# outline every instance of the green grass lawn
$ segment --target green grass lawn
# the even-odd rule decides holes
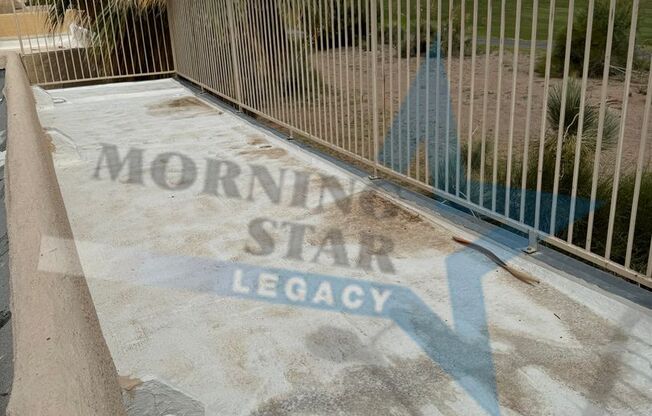
[[[487,8],[489,1],[492,1],[492,37],[498,38],[500,34],[501,0],[479,0],[478,23],[478,37],[484,37],[486,33],[487,19]],[[640,0],[638,29],[638,41],[640,45],[652,46],[652,0]],[[534,13],[533,6],[533,0],[522,0],[520,39],[530,40]],[[537,40],[546,40],[547,36],[550,7],[550,0],[540,0],[537,21]],[[422,22],[426,19],[425,15],[428,0],[420,0],[421,11],[417,11],[417,0],[401,0],[401,19],[404,26],[407,19],[407,3],[410,2],[410,19],[414,28],[418,13],[420,14]],[[517,0],[505,0],[505,38],[515,38],[517,8]],[[557,0],[555,8],[554,27],[556,31],[567,26],[569,0]],[[470,36],[473,14],[473,0],[465,0],[466,31]],[[575,12],[588,8],[588,0],[575,0]],[[449,0],[442,0],[442,18],[445,22],[448,18]],[[431,0],[433,28],[435,27],[437,0]],[[396,22],[397,5],[400,0],[392,0],[392,18]],[[459,13],[462,0],[453,1],[453,8]],[[388,21],[389,0],[383,0],[385,4],[385,20]],[[618,0],[618,5],[624,0]]]

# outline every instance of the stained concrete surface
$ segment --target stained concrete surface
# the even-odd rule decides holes
[[[173,80],[156,81],[43,91],[35,89],[42,124],[51,138],[56,168],[79,253],[107,342],[120,375],[158,383],[153,386],[182,414],[196,412],[198,402],[206,415],[283,415],[328,414],[366,415],[539,414],[648,414],[652,413],[652,314],[647,309],[569,280],[522,258],[514,261],[543,282],[535,288],[521,284],[477,252],[463,249],[451,240],[452,235],[471,236],[454,224],[376,192],[358,177],[282,140],[222,108],[207,103]],[[323,296],[290,303],[278,277],[285,272],[300,279],[331,281],[336,301]],[[407,320],[420,323],[412,333],[390,314],[373,313],[384,306],[368,289],[391,288],[419,306]],[[369,267],[358,267],[369,245],[364,235],[383,236],[391,242],[391,269],[374,260]],[[126,393],[130,407],[142,409],[152,402],[145,381]],[[343,293],[355,286],[369,313],[360,313]],[[222,185],[214,194],[211,178],[231,174],[235,176],[235,190]],[[325,181],[345,184],[343,196],[323,192]],[[237,278],[249,268],[266,271],[257,282]],[[289,223],[310,226],[303,235]],[[427,333],[437,327],[425,315],[441,324],[434,337]],[[274,191],[274,184],[287,174],[287,182]],[[147,414],[165,415],[165,409],[149,409]],[[483,276],[479,291],[473,283],[476,276]],[[497,411],[490,404],[495,389]],[[119,157],[111,161],[109,153],[115,149]]]

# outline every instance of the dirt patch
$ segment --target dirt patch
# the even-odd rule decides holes
[[[631,409],[641,408],[649,399],[645,394],[620,396],[616,393],[630,382],[619,377],[623,373],[631,374],[633,370],[624,368],[628,365],[620,357],[629,353],[630,349],[626,344],[645,342],[628,336],[625,331],[636,322],[623,322],[618,326],[597,315],[587,307],[576,302],[549,286],[541,285],[533,288],[512,281],[507,283],[527,295],[532,303],[549,311],[551,319],[559,319],[578,346],[568,346],[564,335],[560,334],[558,344],[552,341],[543,341],[534,334],[522,333],[494,326],[489,327],[492,341],[511,346],[510,351],[494,351],[494,358],[501,404],[523,414],[546,414],[546,399],[528,383],[525,370],[537,368],[562,385],[571,388],[604,410],[611,404],[616,408],[623,406],[623,399]]]
[[[448,254],[458,248],[451,241],[452,235],[434,228],[420,216],[391,201],[375,191],[368,190],[350,196],[348,200],[331,204],[322,209],[314,209],[312,214],[320,216],[320,232],[308,239],[309,244],[318,245],[330,228],[335,228],[342,231],[346,241],[360,241],[360,236],[365,233],[384,237],[392,241],[394,248],[394,252],[400,255],[413,255],[423,250],[436,248]]]
[[[268,145],[269,143],[270,142],[260,136],[251,136],[247,141],[249,145],[256,146]]]
[[[532,292],[531,301],[550,310],[550,319],[561,319],[567,332],[579,345],[542,341],[533,330],[523,333],[493,326],[490,330],[492,342],[510,345],[510,352],[494,350],[494,359],[500,406],[521,414],[549,414],[553,407],[549,401],[564,398],[540,394],[545,387],[539,385],[536,379],[527,377],[533,370],[544,374],[562,389],[567,388],[583,397],[594,406],[603,409],[626,408],[634,411],[644,408],[648,400],[648,393],[635,391],[626,379],[621,378],[624,365],[619,355],[632,353],[627,343],[644,341],[627,337],[623,330],[552,288],[543,286],[534,289],[524,289]],[[393,409],[392,414],[422,415],[421,409],[431,404],[442,414],[457,415],[459,411],[446,405],[458,401],[458,392],[452,387],[451,378],[438,364],[427,357],[405,358],[383,355],[375,344],[379,336],[375,334],[367,344],[354,332],[331,326],[322,326],[306,336],[304,340],[307,351],[317,359],[349,365],[329,382],[318,382],[309,374],[293,373],[292,389],[289,393],[273,397],[259,406],[251,415],[299,415],[304,413],[366,415],[389,414],[385,409]],[[628,369],[623,373],[634,374],[636,370]],[[622,325],[633,325],[631,321]]]
[[[222,114],[222,112],[208,105],[195,97],[183,97],[173,99],[147,106],[148,114],[159,117],[169,117],[180,116],[184,118],[189,117],[194,117],[199,115],[217,112],[218,114]]]
[[[448,377],[438,366],[425,356],[413,359],[391,358],[383,358],[373,345],[365,345],[356,333],[338,328],[327,326],[319,328],[305,339],[308,350],[317,357],[337,363],[348,362],[352,364],[330,383],[315,383],[310,374],[297,374],[292,379],[293,389],[290,393],[273,398],[261,405],[250,414],[264,416],[283,415],[324,414],[370,415],[399,414],[422,415],[420,408],[432,402],[443,415],[456,415],[453,409],[447,407],[446,402],[454,402],[456,398]]]
[[[273,147],[270,145],[260,145],[259,147],[240,151],[238,154],[242,156],[246,156],[246,160],[255,160],[261,157],[265,157],[269,159],[281,159],[287,156],[288,152],[284,149],[277,147]]]

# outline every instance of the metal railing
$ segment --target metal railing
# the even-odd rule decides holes
[[[31,82],[43,86],[58,85],[88,81],[127,79],[142,76],[173,74],[174,70],[165,4],[163,0],[32,0],[25,2],[26,6],[19,9],[13,8],[13,31]]]
[[[650,59],[647,19],[652,15],[638,0],[574,0],[545,2],[537,0],[274,0],[168,0],[168,10],[178,74],[263,119],[366,165],[375,177],[384,174],[437,195],[646,286],[652,288],[652,226],[648,206],[652,193],[648,139],[652,78],[649,71]]]
[[[176,73],[257,116],[366,166],[374,177],[387,176],[426,191],[528,234],[532,242],[542,241],[648,287],[652,287],[652,177],[649,123],[651,102],[652,8],[639,0],[315,0],[167,0],[138,0],[33,0],[12,14],[16,36],[31,82],[44,86]]]

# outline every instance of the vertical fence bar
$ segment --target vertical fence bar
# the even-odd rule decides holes
[[[47,82],[55,82],[55,78],[53,68],[51,57],[47,43],[47,37],[44,43],[46,58],[47,56],[48,65],[50,72],[51,77],[48,81],[47,74],[44,67],[43,69],[46,81]],[[38,33],[36,37],[35,36],[39,55],[42,57],[43,52],[41,48],[40,39],[40,33]],[[38,13],[42,14],[43,13],[41,9],[43,5],[41,3],[42,0],[37,0],[37,5],[39,9]]]
[[[251,19],[249,2],[238,2],[233,4],[233,22],[244,22],[233,27],[235,39],[250,39],[252,47],[245,51],[243,49],[238,55],[238,66],[242,72],[239,76],[241,81],[240,85],[241,87],[242,105],[247,105],[257,108],[262,108],[260,101],[254,98],[260,89],[258,86],[254,72],[257,68],[253,64],[255,59],[253,55],[258,51],[256,39],[252,33],[252,27],[256,24]],[[232,84],[230,89],[227,89],[226,79],[220,91],[234,100],[235,91],[234,87],[235,83]],[[230,57],[231,49],[229,46],[227,56],[223,56],[225,62],[229,62],[234,60]],[[220,12],[218,8],[213,14],[215,16]],[[229,40],[228,44],[230,45],[230,35],[225,35]],[[229,21],[227,12],[227,22]],[[263,61],[260,57],[258,61]],[[227,24],[227,28],[231,26]]]
[[[486,151],[487,117],[489,96],[489,63],[491,51],[492,35],[492,4],[493,0],[487,0],[486,32],[485,39],[485,54],[484,77],[484,84],[483,105],[481,125],[481,152],[479,190],[479,203],[481,207],[485,207],[484,193],[485,187],[485,173]]]
[[[73,71],[74,79],[80,79],[79,73],[78,75],[77,70],[77,65],[74,60],[75,57],[73,52],[73,48],[77,49],[77,53],[79,60],[79,69],[83,72],[81,60],[81,55],[78,47],[74,46],[71,37],[70,33],[70,29],[66,31],[66,35],[68,40],[68,48],[66,48],[70,50],[70,55],[72,62],[72,67]],[[71,10],[71,14],[72,16],[74,13],[75,19],[77,14]],[[63,48],[63,39],[60,33],[60,37],[62,44]],[[70,5],[70,10],[75,6]],[[83,79],[83,73],[81,77]],[[64,22],[65,25],[65,19]]]
[[[277,102],[276,106],[278,114],[277,118],[284,122],[291,123],[291,105],[287,102],[285,92],[286,87],[283,83],[284,78],[289,72],[289,61],[286,46],[281,35],[281,28],[279,24],[279,13],[282,13],[282,6],[285,0],[278,0],[274,2],[267,2],[269,12],[271,37],[272,37],[275,50],[270,56],[270,62],[272,66],[271,81],[276,87],[276,98]]]
[[[12,12],[14,17],[15,25],[20,47],[21,53],[21,55],[25,55],[25,52],[23,43],[21,27],[19,21],[19,20],[15,6],[16,5],[14,1],[11,1],[12,8]]]
[[[401,0],[397,0],[396,7],[397,45],[397,80],[399,106],[397,115],[400,117],[402,94],[402,85],[403,81],[402,72],[402,58],[401,53],[402,37],[402,11]],[[397,165],[400,172],[403,168],[403,161],[401,156],[402,152],[402,143],[403,129],[402,125],[398,129],[398,146],[397,150],[398,154],[398,163],[395,164],[394,159],[394,155],[392,155],[392,162],[391,166],[394,170]],[[396,147],[392,144],[392,151]]]
[[[362,140],[360,152],[357,154],[364,155],[365,153],[367,138],[365,134],[364,107],[363,109],[364,97],[364,87],[362,70],[363,66],[363,46],[362,42],[363,36],[362,28],[363,22],[363,12],[361,0],[358,0],[358,66],[358,77],[359,85],[358,83],[360,102],[360,128],[361,140]]]
[[[351,85],[350,72],[351,72],[349,56],[350,55],[349,34],[348,28],[349,24],[349,10],[352,14],[352,8],[349,4],[349,0],[345,0],[344,21],[344,31],[345,57],[346,79],[346,108],[347,114],[346,118],[347,122],[347,129],[348,145],[347,150],[355,152],[354,146],[357,146],[357,140],[353,141],[353,134],[357,139],[356,122],[356,117],[351,115],[350,93]],[[354,102],[354,114],[355,112],[355,100]],[[352,123],[353,125],[353,131],[352,128]]]
[[[305,56],[307,50],[305,43],[306,35],[305,22],[299,10],[300,6],[298,6],[304,2],[294,1],[292,2],[293,20],[297,25],[295,32],[295,36],[297,31],[301,34],[300,40],[297,43],[298,56],[297,57],[297,63],[300,67],[299,69],[301,81],[301,97],[300,101],[303,112],[303,124],[302,129],[305,131],[310,131],[309,118],[309,110],[307,107],[307,103],[308,99],[306,90],[307,86],[307,68]]]
[[[394,72],[393,59],[395,54],[394,49],[394,43],[393,16],[394,10],[392,0],[388,0],[387,9],[388,7],[388,16],[389,48],[389,79],[390,101],[390,119],[392,124],[396,116],[394,103],[395,99],[394,94]],[[389,154],[390,166],[394,166],[394,144],[395,130],[390,126],[390,145]],[[386,165],[388,160],[384,160]]]
[[[204,8],[194,8],[194,15],[192,20],[197,32],[197,40],[193,46],[198,52],[197,56],[206,57],[207,55],[207,37],[205,21],[206,16]],[[203,65],[198,59],[199,78],[203,85],[209,85],[209,74],[208,65]],[[138,19],[140,23],[136,27],[140,26],[141,40],[143,37],[142,20]],[[143,50],[143,57],[145,60],[145,66],[148,71],[149,69],[148,60],[146,59],[146,55]],[[202,85],[202,91],[204,91],[204,87]],[[200,0],[200,4],[204,3]]]
[[[452,92],[452,83],[449,75],[452,73],[452,66],[453,30],[453,0],[449,0],[447,38],[448,36],[447,60],[448,88],[449,94],[447,94],[446,128],[445,147],[445,192],[449,194],[450,186],[450,140],[451,128],[450,124],[451,114],[451,101],[450,92]]]
[[[574,0],[569,0],[567,27],[563,76],[562,87],[561,108],[558,127],[557,142],[554,177],[550,225],[550,233],[555,235],[556,229],[556,219],[559,188],[559,179],[561,167],[562,149],[564,137],[566,132],[565,123],[566,112],[567,94],[569,79],[570,60],[573,25],[574,5]]]
[[[373,0],[365,0],[365,42],[366,44],[365,53],[366,87],[365,89],[367,97],[367,121],[368,125],[373,125],[373,116],[372,112],[373,108],[373,97],[370,98],[373,87],[369,78],[371,71],[372,46],[370,40],[372,34],[371,31],[371,25],[372,25],[370,17],[371,16],[370,3]],[[374,158],[372,154],[374,147],[373,126],[372,126],[369,133],[370,136],[368,141],[367,152],[364,156],[366,160],[373,162]]]
[[[124,39],[123,20],[124,17],[122,13],[119,13],[118,24],[119,29],[120,27],[120,41],[119,46],[122,51],[122,61],[120,65],[121,71],[124,69],[124,73],[125,75],[129,74],[129,69],[127,65],[126,51],[124,46],[125,44]],[[120,60],[119,53],[118,55],[118,60]],[[117,44],[116,47],[117,49]]]
[[[295,19],[298,23],[301,36],[299,44],[302,79],[302,106],[304,110],[304,131],[309,133],[313,131],[312,127],[311,108],[310,104],[311,100],[310,91],[310,83],[309,76],[310,70],[308,62],[308,47],[307,40],[309,35],[308,32],[306,19],[307,19],[305,8],[305,1],[295,1]]]
[[[327,45],[324,44],[324,21],[322,4],[322,0],[316,0],[316,6],[318,9],[318,20],[319,24],[318,29],[319,43],[317,51],[320,70],[321,97],[323,106],[322,111],[322,115],[324,118],[324,131],[325,133],[323,137],[327,142],[332,144],[332,120],[329,111],[329,104],[327,100],[327,83],[325,76],[324,51]]]
[[[471,72],[470,101],[467,144],[467,170],[466,197],[467,201],[471,202],[472,187],[471,189],[472,179],[472,164],[474,125],[475,90],[476,68],[477,44],[478,12],[478,0],[473,0],[472,46]]]
[[[321,139],[325,140],[324,125],[323,121],[324,121],[322,106],[322,102],[321,83],[315,68],[317,59],[318,47],[315,36],[318,32],[317,23],[317,16],[316,5],[314,1],[309,0],[308,20],[310,24],[309,33],[310,31],[310,53],[311,71],[313,83],[313,97],[315,112],[315,120],[318,130],[315,134]]]
[[[589,72],[590,54],[592,35],[595,0],[589,0],[587,16],[587,24],[584,59],[583,64],[580,105],[577,135],[576,139],[572,186],[570,204],[567,242],[572,244],[573,240],[574,228],[579,176],[579,171],[581,160],[581,155],[586,105],[587,87]]]
[[[440,116],[440,97],[441,89],[440,91],[441,67],[442,69],[441,60],[442,32],[441,33],[442,13],[442,0],[437,0],[437,45],[436,68],[435,93],[436,97],[435,112],[435,120],[437,120],[437,124],[435,134],[434,157],[435,161],[434,174],[435,189],[439,189],[439,180],[440,138],[440,128],[439,124]]]
[[[516,17],[514,37],[514,46],[512,68],[513,73],[511,97],[510,118],[507,151],[507,159],[505,187],[505,216],[510,218],[511,194],[512,164],[514,133],[518,74],[518,60],[520,44],[521,17],[522,1],[517,0],[516,7]]]
[[[616,212],[622,165],[622,160],[629,101],[629,97],[633,67],[633,62],[636,43],[636,39],[638,18],[639,0],[634,0],[633,2],[630,26],[629,40],[622,105],[619,138],[617,147],[616,164],[614,171],[613,185],[612,192],[606,243],[605,254],[605,258],[609,260],[611,256],[615,218]]]
[[[150,19],[151,21],[150,9],[145,16],[140,15],[141,23],[143,18],[147,19],[146,20],[147,40],[149,48],[149,53],[151,60],[152,68],[151,66],[150,72],[156,72],[160,67],[160,63],[157,67],[156,62],[156,52],[154,49],[153,45]],[[112,31],[115,37],[115,30]],[[112,21],[113,24],[113,18]],[[117,49],[116,52],[117,54]]]
[[[166,62],[164,67],[163,55],[161,51],[161,43],[165,42],[166,32],[163,30],[159,31],[158,23],[162,23],[163,17],[162,10],[159,10],[159,14],[156,16],[154,16],[154,38],[156,42],[156,52],[158,53],[159,71],[165,71],[170,69]],[[167,46],[165,49],[165,58],[167,58]],[[168,34],[172,31],[168,30]]]
[[[641,130],[641,139],[639,149],[639,153],[636,168],[636,173],[635,184],[630,219],[627,242],[625,265],[626,268],[630,268],[631,264],[635,230],[637,218],[642,176],[645,168],[644,164],[646,155],[650,112],[652,101],[652,56],[650,59],[650,68],[648,76],[647,92],[646,96],[642,127]]]
[[[338,84],[338,79],[336,73],[337,66],[336,61],[336,54],[335,50],[337,45],[335,36],[336,18],[339,22],[338,18],[335,14],[334,0],[328,0],[330,13],[330,22],[331,42],[330,53],[332,61],[330,65],[331,71],[329,75],[332,81],[333,88],[331,90],[331,96],[330,101],[334,107],[334,111],[335,117],[341,117],[341,113],[337,111],[337,105],[338,101],[336,97],[337,95],[341,95],[341,88]],[[341,147],[342,138],[340,126],[338,126],[337,120],[334,124],[335,132],[334,131],[336,144]],[[344,124],[343,120],[340,118],[340,124]],[[335,98],[332,91],[336,91]]]
[[[424,120],[425,118],[425,164],[424,168],[425,172],[425,182],[427,186],[431,186],[431,179],[430,162],[429,158],[431,138],[430,133],[430,122],[428,121],[431,115],[430,110],[430,92],[431,70],[431,46],[432,40],[431,36],[432,14],[432,0],[427,0],[426,13],[427,22],[426,33],[427,38],[426,45],[426,71],[427,75],[426,88],[426,104]]]
[[[527,187],[529,156],[529,148],[531,123],[532,103],[532,95],[534,87],[534,71],[535,67],[538,19],[539,0],[533,0],[533,9],[531,34],[530,49],[529,74],[528,83],[528,92],[526,108],[525,134],[524,141],[521,184],[520,215],[520,223],[525,223],[526,196],[528,191]]]
[[[497,205],[497,198],[498,168],[499,138],[500,136],[500,124],[502,97],[503,67],[503,63],[505,43],[505,24],[506,0],[501,0],[500,33],[499,58],[498,67],[497,95],[494,140],[492,175],[492,201],[491,210],[496,213]]]
[[[373,129],[374,151],[374,177],[377,177],[378,173],[379,133],[378,118],[378,99],[377,94],[378,90],[377,81],[377,64],[378,48],[377,5],[377,0],[371,0],[371,19],[372,45],[372,85],[373,115]]]
[[[420,97],[421,91],[421,84],[416,85],[416,100],[417,104],[415,110],[415,129],[416,133],[414,137],[415,139],[415,146],[416,164],[415,178],[420,181],[420,169],[421,151],[422,136],[420,126],[420,121],[421,101]],[[421,0],[416,0],[416,60],[417,76],[421,68],[421,50],[420,52],[421,44]]]
[[[172,55],[173,68],[177,73],[181,72],[178,63],[177,53],[176,48],[179,41],[177,33],[180,32],[176,25],[176,0],[168,0],[168,6],[166,12],[168,29],[170,40],[170,46],[169,50]],[[168,48],[166,48],[166,64],[168,57]],[[164,31],[163,22],[161,22],[161,27],[163,33]],[[167,69],[170,69],[168,62]]]
[[[280,5],[280,9],[277,13],[278,17],[278,28],[277,32],[280,39],[281,45],[284,51],[285,63],[286,66],[284,71],[281,71],[282,81],[282,95],[284,98],[284,102],[287,107],[286,118],[288,124],[297,126],[298,112],[296,97],[296,81],[298,77],[294,63],[294,55],[293,44],[287,31],[286,20],[288,17],[288,6],[289,0],[283,0]],[[292,137],[293,133],[291,130],[290,134]]]
[[[459,72],[458,77],[458,96],[457,127],[456,150],[456,165],[455,169],[456,181],[455,191],[456,196],[460,197],[461,161],[461,146],[463,126],[462,124],[463,102],[464,63],[465,57],[465,22],[466,18],[465,13],[465,8],[466,0],[461,0],[460,5],[460,36],[458,68]]]
[[[130,13],[130,20],[132,24],[132,35],[131,39],[134,40],[136,55],[139,71],[141,73],[143,73],[143,62],[142,56],[140,50],[140,42],[137,38],[138,34],[138,29],[136,21],[137,16],[133,13]],[[196,16],[193,16],[192,21],[197,22]],[[192,9],[196,12],[197,8],[196,7]],[[101,14],[104,15],[104,13]]]
[[[540,232],[540,216],[541,210],[542,188],[543,163],[546,133],[546,116],[550,83],[551,62],[555,11],[555,0],[551,0],[549,7],[548,34],[547,39],[544,90],[539,145],[538,153],[537,176],[534,229]]]
[[[66,74],[66,80],[71,80],[68,64],[67,54],[66,50],[62,50],[61,53],[63,57],[64,62],[64,66]],[[62,2],[62,7],[64,11],[64,17],[63,22],[61,26],[65,25],[67,14],[68,9]],[[59,38],[61,45],[61,49],[64,49],[64,43],[63,38],[61,34],[61,30],[58,30]],[[52,35],[53,39],[53,43],[55,43],[56,29],[54,29]],[[56,50],[57,48],[56,44],[55,44],[54,47]],[[61,73],[60,78],[61,80]]]
[[[603,76],[600,100],[599,118],[596,145],[593,166],[592,182],[586,243],[585,249],[591,252],[594,219],[595,217],[596,197],[599,178],[601,154],[604,130],[604,122],[607,104],[607,97],[611,60],[615,14],[616,4],[616,0],[610,0],[609,15],[603,72]]]
[[[348,121],[345,117],[345,103],[344,99],[346,90],[348,89],[348,85],[344,85],[343,80],[343,54],[344,46],[342,43],[342,21],[343,19],[341,13],[341,1],[336,1],[336,6],[337,34],[338,58],[339,80],[339,91],[338,91],[340,107],[341,139],[340,147],[347,149],[345,144],[348,138],[347,133],[347,129],[349,125]]]
[[[310,6],[309,16],[311,39],[311,64],[315,91],[314,91],[316,114],[316,118],[315,119],[319,130],[318,133],[318,137],[326,141],[325,113],[323,109],[323,84],[320,73],[318,72],[319,64],[319,47],[318,38],[320,31],[318,24],[318,17],[317,2],[313,0],[309,0],[308,3]]]
[[[650,243],[650,248],[648,256],[648,260],[646,277],[651,278],[652,276],[652,237]]]
[[[275,103],[276,99],[275,97],[277,85],[269,85],[269,79],[273,72],[271,61],[271,47],[272,43],[270,31],[269,17],[265,7],[266,3],[261,7],[256,7],[260,2],[252,4],[251,8],[257,15],[259,24],[258,31],[261,41],[262,66],[264,73],[260,78],[260,88],[266,92],[265,103],[265,108],[260,111],[265,111],[274,117],[278,118],[277,106]]]
[[[336,86],[335,81],[332,77],[334,73],[329,68],[329,55],[333,55],[332,36],[329,44],[329,40],[326,34],[324,37],[324,46],[321,54],[322,58],[322,72],[324,77],[326,98],[328,106],[329,128],[329,136],[331,144],[337,144],[338,138],[338,131],[336,119],[335,120],[336,115],[334,105],[333,92]],[[329,9],[327,6],[326,1],[322,0],[324,8],[320,8],[320,14],[323,9],[324,17],[322,28],[322,33],[328,34],[328,18],[332,23],[334,16],[329,15]],[[332,4],[332,0],[328,2]]]
[[[236,47],[236,43],[234,29],[235,23],[233,9],[233,0],[226,0],[227,4],[227,15],[231,48],[231,57],[233,68],[234,78],[234,86],[236,94],[236,100],[238,105],[239,111],[242,111],[242,94],[240,80],[240,71],[238,59],[238,53]]]

